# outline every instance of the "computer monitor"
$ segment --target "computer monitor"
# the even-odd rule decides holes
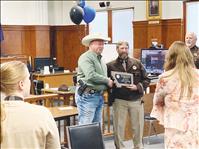
[[[53,65],[53,61],[52,58],[46,57],[38,57],[40,58],[35,58],[34,61],[34,69],[35,71],[39,71],[44,69],[44,66],[48,66]]]
[[[141,49],[141,61],[145,68],[147,73],[150,74],[154,75],[158,75],[164,72],[164,68],[163,67],[165,59],[165,54],[166,56],[167,49],[152,49],[148,48],[150,49]]]

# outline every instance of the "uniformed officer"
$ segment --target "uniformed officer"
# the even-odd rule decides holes
[[[126,119],[128,112],[129,114],[131,123],[134,136],[133,138],[134,148],[138,149],[143,148],[142,139],[143,135],[144,117],[144,113],[142,101],[141,99],[144,93],[144,91],[148,86],[150,82],[150,81],[144,68],[140,61],[134,58],[131,58],[128,56],[129,46],[128,42],[124,41],[120,41],[122,42],[118,42],[116,47],[118,54],[118,58],[115,60],[107,64],[108,72],[108,76],[111,77],[111,72],[113,71],[120,72],[124,72],[128,73],[133,74],[133,80],[132,84],[128,86],[118,87],[113,87],[109,93],[109,102],[110,106],[113,102],[113,120],[115,140],[115,145],[117,149],[120,149],[125,147],[123,143],[124,138],[125,126]]]
[[[185,42],[188,47],[189,47],[192,53],[194,60],[195,65],[198,70],[199,68],[199,49],[196,45],[197,37],[195,33],[191,32],[189,33],[187,33],[185,37]]]

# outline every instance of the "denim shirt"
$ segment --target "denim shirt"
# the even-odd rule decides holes
[[[94,89],[99,91],[106,90],[107,88],[108,80],[107,73],[107,69],[106,64],[102,62],[101,57],[101,55],[98,55],[94,52],[90,50],[86,51],[88,52],[83,53],[80,57],[78,61],[78,67],[77,80],[81,80],[80,79],[85,82],[88,86]]]

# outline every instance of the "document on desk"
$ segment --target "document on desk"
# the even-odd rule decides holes
[[[54,91],[58,91],[58,88],[49,88]]]
[[[74,108],[71,106],[67,106],[69,107],[60,107],[57,109],[62,110],[72,110]]]

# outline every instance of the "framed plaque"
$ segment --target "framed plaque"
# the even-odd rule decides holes
[[[128,73],[124,72],[111,71],[111,76],[113,77],[114,81],[115,82],[117,87],[119,88],[123,86],[128,86],[133,84],[133,74]]]
[[[146,0],[146,11],[147,17],[149,20],[154,19],[159,19],[161,18],[162,10],[162,1],[160,0]]]

